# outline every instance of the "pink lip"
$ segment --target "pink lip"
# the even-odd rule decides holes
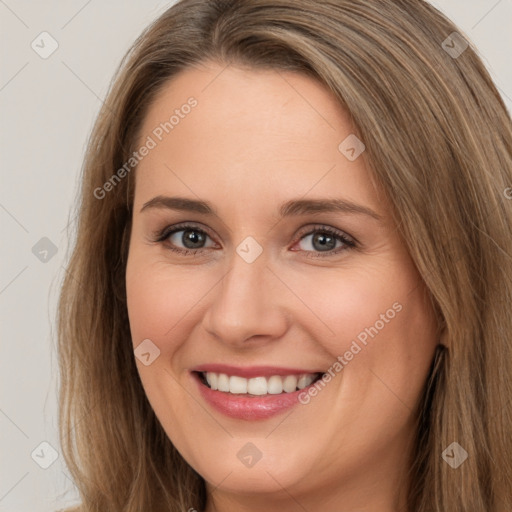
[[[213,390],[203,383],[199,374],[195,371],[205,371],[207,370],[195,370],[190,374],[196,382],[200,393],[207,403],[220,412],[227,416],[237,419],[249,421],[260,420],[264,420],[274,416],[300,403],[299,396],[302,393],[307,393],[309,388],[312,384],[304,389],[289,393],[284,393],[273,395],[253,396],[246,394],[239,395]],[[273,368],[271,373],[265,375],[285,375],[281,370],[277,372]],[[260,373],[254,374],[254,367],[247,371],[253,376],[264,376]],[[290,371],[286,374],[315,373],[301,371],[293,372]],[[230,374],[226,371],[214,370],[217,372]],[[239,373],[231,373],[235,375],[244,376]]]
[[[202,372],[206,372],[223,373],[232,376],[234,375],[246,378],[250,378],[262,376],[269,377],[273,375],[281,375],[279,376],[323,373],[323,370],[310,370],[294,368],[288,368],[272,366],[262,366],[238,367],[222,364],[204,364],[191,369],[191,371]]]

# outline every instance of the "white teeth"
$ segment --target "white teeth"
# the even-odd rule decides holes
[[[313,382],[314,378],[313,376],[304,374],[303,376],[302,374],[298,380],[297,386],[300,390],[308,386]]]
[[[297,382],[298,380],[296,376],[292,375],[287,375],[283,380],[283,390],[286,392],[293,392],[296,390],[297,386]]]
[[[235,376],[231,376],[229,379],[229,391],[230,393],[239,394],[243,394],[247,393],[247,389],[248,385],[247,381],[248,380],[241,377]]]
[[[267,387],[268,393],[271,394],[277,394],[282,393],[283,389],[283,379],[279,376],[271,376],[268,380]]]
[[[210,373],[206,373],[206,379],[212,390],[216,390],[218,389],[217,385],[217,381],[218,377],[217,374],[209,372]]]
[[[244,379],[248,382],[247,387],[247,393],[254,395],[263,395],[267,394],[267,382],[265,377],[255,377],[257,378]]]
[[[230,391],[229,380],[228,376],[225,374],[219,374],[217,378],[217,388],[219,391],[228,392]]]
[[[259,395],[287,393],[295,392],[298,388],[300,390],[310,385],[315,379],[318,374],[306,374],[281,376],[275,375],[268,377],[256,377],[248,379],[238,376],[230,376],[222,373],[206,372],[204,375],[208,384],[211,389],[234,394],[244,394]]]

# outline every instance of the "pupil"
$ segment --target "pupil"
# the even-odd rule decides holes
[[[318,250],[323,251],[327,251],[335,248],[335,238],[331,235],[323,233],[318,233],[314,235],[313,242],[313,246],[317,249],[314,243],[319,242],[320,246]]]
[[[185,230],[183,236],[183,242],[186,248],[195,249],[199,246],[204,242],[204,238],[203,234],[199,233],[198,231],[190,230]],[[190,242],[193,245],[189,245]]]

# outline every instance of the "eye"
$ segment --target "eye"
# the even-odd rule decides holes
[[[307,257],[326,257],[335,255],[347,249],[355,248],[357,244],[353,239],[344,233],[328,226],[319,225],[301,235],[298,241],[294,246],[303,244],[302,252],[305,252]],[[156,242],[165,243],[167,248],[182,255],[195,255],[213,246],[205,247],[204,245],[207,239],[211,237],[206,231],[193,224],[181,224],[173,226],[167,227],[157,234]],[[179,243],[183,246],[179,248]]]
[[[344,233],[328,226],[316,226],[305,235],[301,235],[298,244],[302,244],[302,250],[307,253],[305,257],[311,257],[315,258],[322,257],[326,257],[336,255],[345,250],[355,248],[357,243],[354,240]]]
[[[183,224],[170,227],[166,227],[163,231],[159,233],[156,241],[158,242],[167,243],[168,248],[173,251],[185,255],[196,254],[207,248],[202,246],[205,243],[206,239],[210,237],[206,231],[193,224]],[[175,247],[181,243],[185,247]]]

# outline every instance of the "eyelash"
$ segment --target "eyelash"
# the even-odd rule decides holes
[[[294,244],[310,234],[322,233],[331,235],[342,242],[345,246],[335,250],[332,249],[323,253],[316,251],[302,251],[307,253],[305,257],[316,258],[322,258],[336,255],[345,250],[353,249],[357,247],[357,243],[352,239],[348,237],[342,232],[328,226],[316,225],[313,229],[303,234],[301,234]],[[163,243],[172,235],[180,231],[193,230],[199,232],[212,238],[208,232],[194,224],[185,223],[172,226],[168,226],[157,232],[154,242]],[[197,255],[208,248],[192,249],[182,249],[168,245],[168,249],[184,256],[193,255]]]

